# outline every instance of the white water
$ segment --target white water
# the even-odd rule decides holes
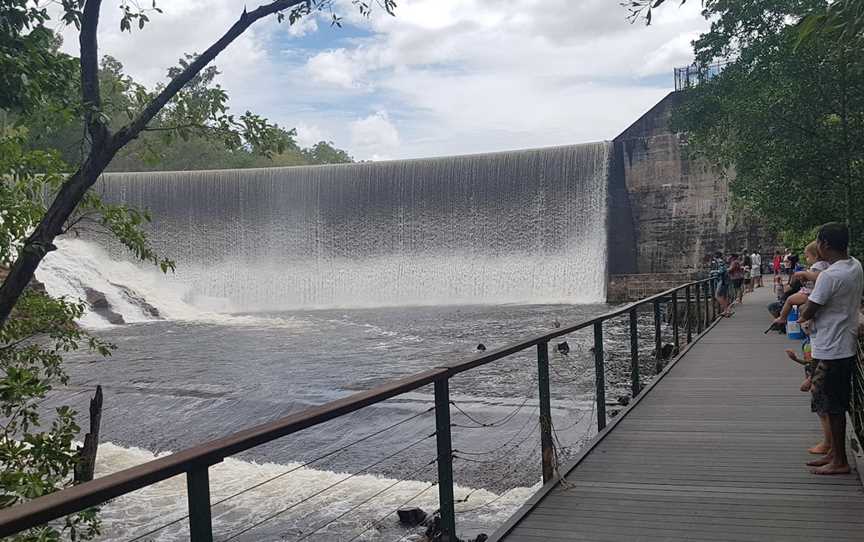
[[[108,198],[152,211],[152,241],[160,254],[178,261],[178,271],[166,287],[181,291],[187,304],[220,312],[280,311],[302,308],[521,303],[590,303],[604,300],[606,267],[606,193],[609,147],[605,143],[467,156],[346,165],[242,170],[107,174],[102,189]]]
[[[357,540],[377,540],[383,532],[392,531],[394,539],[409,532],[398,526],[396,514],[386,516],[431,485],[427,481],[406,480],[389,489],[398,480],[359,474],[242,536],[237,540],[260,541],[293,539],[311,531],[381,491],[386,491],[316,534],[311,540],[349,540],[374,524]],[[308,497],[345,478],[349,474],[301,467],[293,472],[213,508],[214,535],[220,540]],[[185,476],[181,475],[114,500],[103,509],[104,533],[101,540],[128,540],[185,515],[187,511]],[[502,496],[488,491],[456,486],[455,499],[462,499],[471,493],[468,502],[457,504],[457,513],[463,523],[499,525],[538,488],[516,487]],[[210,469],[211,503],[299,466],[295,464],[253,463],[230,458]],[[100,445],[96,476],[101,476],[140,464],[158,457],[148,451],[105,443]],[[188,522],[184,520],[144,539],[162,542],[188,540]],[[437,509],[437,485],[408,503],[430,512]],[[424,472],[434,480],[434,465]]]
[[[44,284],[49,294],[74,300],[86,300],[85,286],[104,294],[113,311],[123,316],[126,323],[136,323],[152,321],[161,319],[218,323],[242,326],[291,327],[302,326],[302,322],[294,319],[229,315],[234,309],[223,300],[209,300],[194,295],[192,286],[179,280],[173,280],[153,267],[146,267],[124,260],[113,259],[108,252],[94,242],[77,239],[63,239],[56,242],[58,249],[47,256],[37,271],[36,278]],[[111,326],[102,316],[87,309],[80,322],[85,327],[98,329]],[[157,309],[161,317],[156,318],[146,312],[141,306],[128,296],[127,292],[131,292]]]

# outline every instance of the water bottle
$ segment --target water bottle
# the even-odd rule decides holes
[[[799,316],[798,306],[793,306],[787,318],[786,332],[789,339],[798,340],[803,340],[804,335],[798,322]]]

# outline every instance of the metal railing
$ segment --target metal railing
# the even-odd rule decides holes
[[[686,89],[707,81],[718,75],[728,63],[724,61],[706,65],[694,65],[678,68],[674,68],[675,90],[678,91]]]
[[[442,541],[455,540],[455,507],[454,503],[449,381],[454,376],[536,346],[539,394],[539,422],[541,437],[542,476],[544,483],[555,477],[549,370],[549,341],[583,329],[593,328],[597,427],[600,432],[606,427],[605,368],[603,325],[608,320],[625,315],[629,316],[631,394],[635,397],[642,389],[639,363],[638,310],[647,304],[653,307],[656,366],[659,373],[663,366],[662,304],[671,304],[670,322],[674,347],[678,350],[682,331],[688,342],[692,341],[694,332],[701,334],[720,314],[709,279],[684,284],[580,323],[562,328],[471,358],[391,381],[380,386],[212,441],[0,511],[0,537],[8,536],[87,509],[117,497],[181,474],[187,477],[188,514],[190,538],[193,542],[211,542],[213,538],[209,475],[209,469],[228,457],[430,384],[434,385],[434,406],[436,422],[437,462]],[[681,300],[684,304],[683,319],[678,311]]]

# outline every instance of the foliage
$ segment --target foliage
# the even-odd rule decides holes
[[[32,289],[26,292],[17,305],[15,314],[0,331],[0,412],[3,420],[0,441],[0,462],[4,466],[0,476],[0,507],[6,507],[56,491],[71,485],[75,467],[79,460],[74,442],[80,430],[75,420],[75,412],[67,406],[57,407],[49,427],[43,427],[38,405],[55,387],[67,384],[68,376],[62,368],[63,353],[85,347],[102,356],[108,356],[113,346],[87,334],[76,325],[75,321],[84,311],[83,303],[53,298]],[[90,540],[99,534],[100,524],[94,508],[66,518],[64,522],[39,527],[12,537],[15,542],[58,540],[63,536],[76,540]]]
[[[799,25],[799,44],[816,38],[829,39],[838,44],[845,44],[853,47],[859,51],[864,50],[864,0],[836,0],[830,4],[823,6],[804,17]]]
[[[205,147],[213,156],[237,158],[238,164],[350,162],[349,155],[323,142],[310,149],[300,149],[294,140],[296,134],[250,112],[238,116],[229,112],[227,94],[214,81],[217,68],[205,66],[257,19],[274,14],[291,22],[314,11],[331,8],[331,1],[277,0],[244,13],[220,40],[200,55],[188,55],[168,74],[170,82],[150,91],[125,75],[119,62],[105,57],[99,70],[96,38],[101,0],[62,0],[55,2],[0,0],[0,272],[0,409],[3,433],[0,443],[0,508],[8,507],[70,486],[79,457],[73,442],[80,432],[74,410],[62,405],[45,421],[39,405],[51,391],[69,382],[62,365],[64,352],[86,348],[101,356],[109,355],[113,346],[87,334],[75,324],[85,308],[82,302],[51,298],[32,284],[33,273],[47,253],[55,249],[55,237],[85,228],[101,231],[120,241],[137,258],[160,266],[167,273],[175,264],[153,253],[143,229],[150,216],[146,211],[107,203],[91,188],[116,156],[121,163],[154,164],[172,157],[177,161],[196,146]],[[90,509],[11,537],[14,541],[90,540],[99,534],[98,510]],[[161,12],[154,2],[143,6],[133,0],[117,0],[115,6],[122,10],[121,30],[132,32],[150,22],[150,17]],[[60,42],[52,28],[58,23],[79,29],[80,60],[59,52]],[[366,2],[351,0],[367,16],[370,8]],[[59,20],[51,21],[48,4],[59,13]],[[393,0],[383,0],[382,8],[392,13]]]
[[[210,66],[197,76],[181,91],[182,95],[167,106],[141,135],[118,152],[107,170],[114,171],[191,170],[285,166],[353,162],[351,156],[327,142],[320,142],[305,150],[296,143],[296,129],[287,130],[248,112],[238,118],[232,115],[227,104],[228,94],[215,82],[220,72],[215,66]],[[150,91],[126,74],[121,63],[110,55],[101,60],[100,83],[104,112],[113,129],[118,129],[138,112],[145,101],[163,87]],[[29,130],[28,145],[34,149],[58,150],[63,160],[69,163],[78,163],[87,152],[86,141],[82,140],[81,117],[59,118],[55,115],[32,115],[25,121]],[[169,77],[188,64],[195,55],[187,55],[179,64],[168,72]],[[248,141],[241,133],[249,134]]]
[[[864,188],[864,59],[854,42],[839,43],[827,32],[811,31],[805,41],[800,38],[808,17],[831,12],[840,2],[830,4],[823,0],[704,0],[703,15],[712,22],[710,30],[693,42],[696,61],[700,66],[721,59],[729,60],[721,74],[686,91],[682,105],[673,116],[673,127],[688,134],[689,148],[731,171],[730,190],[737,203],[763,217],[770,227],[789,236],[800,236],[822,223],[834,220],[846,221],[852,229],[854,249],[864,248],[864,209],[854,201]],[[633,9],[652,9],[663,2],[637,2]]]

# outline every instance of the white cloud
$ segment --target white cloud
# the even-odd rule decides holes
[[[303,121],[300,121],[294,124],[297,131],[296,142],[302,147],[310,147],[319,142],[328,140],[328,139],[324,130],[315,124],[310,124]]]
[[[351,148],[358,158],[378,160],[392,157],[398,150],[400,143],[399,133],[396,127],[391,121],[386,111],[379,111],[364,118],[352,122],[350,126],[351,140]]]
[[[359,83],[357,78],[361,73],[363,66],[358,64],[355,60],[348,55],[344,48],[321,52],[311,57],[308,61],[306,67],[313,80],[323,84],[346,88],[355,88]]]
[[[358,16],[351,0],[336,0],[346,29],[331,29],[325,15],[309,18],[291,29],[272,20],[259,22],[217,59],[223,86],[228,90],[234,110],[253,110],[289,127],[302,127],[300,138],[307,141],[327,137],[359,158],[424,156],[572,143],[612,138],[672,88],[672,67],[690,63],[690,41],[707,27],[696,1],[661,9],[651,27],[625,22],[626,10],[610,0],[404,0],[393,18],[378,9],[369,20]],[[116,56],[137,79],[151,85],[163,79],[165,71],[185,52],[202,51],[235,21],[243,7],[234,0],[171,0],[143,31],[121,34],[116,4],[105,5],[100,42],[104,52]],[[65,36],[68,47],[78,44],[74,35]]]

